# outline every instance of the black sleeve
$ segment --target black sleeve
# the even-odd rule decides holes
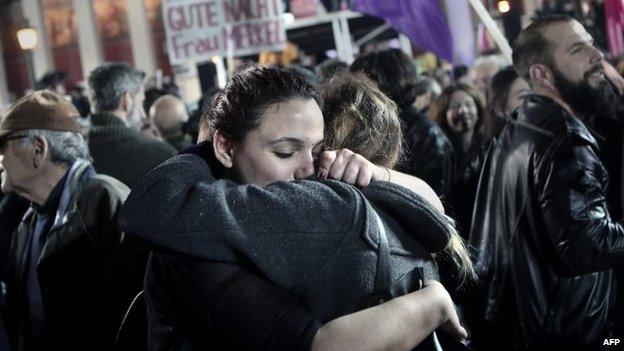
[[[407,132],[406,140],[409,151],[409,159],[406,165],[400,168],[399,170],[416,176],[423,179],[435,191],[437,195],[445,199],[450,193],[453,163],[452,154],[452,147],[445,137],[441,133],[431,129],[423,129],[416,126]]]
[[[586,144],[573,141],[564,141],[554,154],[549,163],[544,166],[538,179],[538,195],[547,231],[547,236],[558,259],[572,276],[613,268],[622,264],[624,257],[624,228],[610,217],[606,201],[605,173],[595,152]]]
[[[315,336],[321,325],[290,293],[234,265],[230,264],[166,257],[159,254],[153,254],[149,264],[145,282],[145,293],[149,319],[149,334],[150,350],[174,349],[178,345],[189,343],[195,348],[261,350],[310,350]]]

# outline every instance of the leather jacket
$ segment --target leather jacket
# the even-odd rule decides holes
[[[41,255],[37,264],[37,272],[45,315],[45,327],[41,342],[45,349],[66,350],[112,350],[114,338],[124,313],[133,298],[140,289],[147,259],[146,252],[139,252],[133,238],[126,237],[117,224],[117,214],[129,191],[123,183],[105,175],[88,175],[89,163],[77,161],[78,166],[76,172],[70,172],[63,194],[69,196],[65,213],[59,209],[55,223],[47,234]],[[32,338],[29,333],[28,306],[26,291],[29,246],[36,221],[35,210],[29,209],[14,235],[10,254],[10,279],[7,285],[8,300],[5,323],[15,351],[31,349]]]
[[[485,157],[476,198],[470,242],[478,250],[475,259],[476,269],[485,286],[485,316],[486,321],[506,324],[514,339],[514,347],[535,349],[550,346],[557,349],[596,348],[606,333],[614,298],[615,279],[611,269],[624,262],[624,228],[610,217],[606,201],[608,174],[599,159],[596,141],[583,122],[555,102],[543,96],[530,95],[523,103],[491,143]]]
[[[434,122],[430,120],[424,115],[420,114],[413,106],[409,105],[401,109],[401,118],[405,123],[406,159],[398,168],[398,170],[421,178],[434,189],[437,195],[445,199],[449,196],[452,182],[453,164],[453,149],[451,143],[440,127]]]

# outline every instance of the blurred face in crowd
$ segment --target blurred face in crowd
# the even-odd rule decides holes
[[[474,87],[478,89],[482,93],[485,95],[490,84],[493,76],[498,72],[499,68],[498,64],[492,63],[486,63],[474,68]]]
[[[612,103],[616,97],[616,93],[604,74],[602,64],[604,56],[593,44],[593,39],[579,22],[574,21],[556,23],[547,27],[543,31],[544,37],[553,45],[552,60],[553,64],[552,71],[555,85],[561,96],[576,112],[581,114],[588,113],[592,114],[600,110],[614,108]]]
[[[450,129],[455,133],[459,134],[474,130],[478,120],[478,111],[476,103],[472,97],[466,92],[462,90],[457,90],[451,94],[448,108],[446,114],[446,121]]]
[[[64,85],[65,84],[59,84],[55,86],[54,91],[59,94],[63,96],[65,96],[67,93],[67,91]]]
[[[142,86],[139,91],[133,96],[133,102],[128,116],[128,120],[130,124],[133,128],[137,130],[141,130],[143,123],[146,118],[145,112],[143,108],[143,103],[145,98],[144,89]]]
[[[6,138],[6,140],[0,144],[0,163],[2,167],[1,182],[1,188],[4,193],[10,192],[14,192],[19,194],[23,193],[29,182],[34,176],[32,170],[32,165],[28,156],[32,151],[30,144],[23,144],[25,137],[18,132]]]
[[[526,81],[518,76],[514,81],[510,87],[505,107],[504,115],[508,115],[514,111],[518,107],[522,104],[523,98],[530,93],[530,89]]]
[[[313,174],[315,160],[322,151],[324,134],[324,123],[322,113],[318,105],[314,99],[301,99],[297,98],[271,105],[264,110],[259,128],[248,133],[244,140],[240,143],[236,143],[232,149],[232,170],[237,181],[247,184],[253,184],[261,186],[277,181],[291,181],[305,178]]]

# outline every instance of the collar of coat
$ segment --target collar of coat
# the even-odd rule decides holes
[[[99,113],[91,115],[91,122],[93,127],[106,126],[122,127],[126,128],[127,127],[124,121],[120,118],[111,113]]]
[[[533,94],[526,97],[521,106],[512,117],[512,122],[516,124],[533,130],[539,133],[553,137],[557,137],[565,134],[573,138],[579,138],[592,145],[598,147],[596,140],[584,122],[578,117],[569,112],[555,101],[545,96],[536,94]]]

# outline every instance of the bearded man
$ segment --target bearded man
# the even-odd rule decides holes
[[[139,179],[153,168],[178,153],[175,149],[165,142],[140,133],[146,117],[143,107],[144,93],[143,85],[144,73],[131,67],[124,63],[106,63],[93,70],[89,76],[90,96],[93,113],[91,117],[92,127],[88,134],[89,148],[94,161],[94,166],[98,173],[106,174],[118,179],[131,188]]]
[[[624,263],[624,228],[613,220],[606,201],[608,174],[600,160],[599,147],[587,124],[589,115],[619,115],[619,97],[604,73],[604,56],[593,44],[593,40],[580,23],[566,16],[552,16],[537,20],[523,30],[516,41],[513,54],[514,66],[520,76],[530,83],[532,92],[492,142],[485,158],[476,200],[470,242],[477,248],[476,267],[485,286],[485,312],[482,317],[497,328],[486,331],[494,342],[513,343],[508,349],[524,350],[557,349],[598,349],[609,335],[615,288],[614,268]],[[476,346],[487,349],[497,345],[476,343],[485,340],[474,330]]]

